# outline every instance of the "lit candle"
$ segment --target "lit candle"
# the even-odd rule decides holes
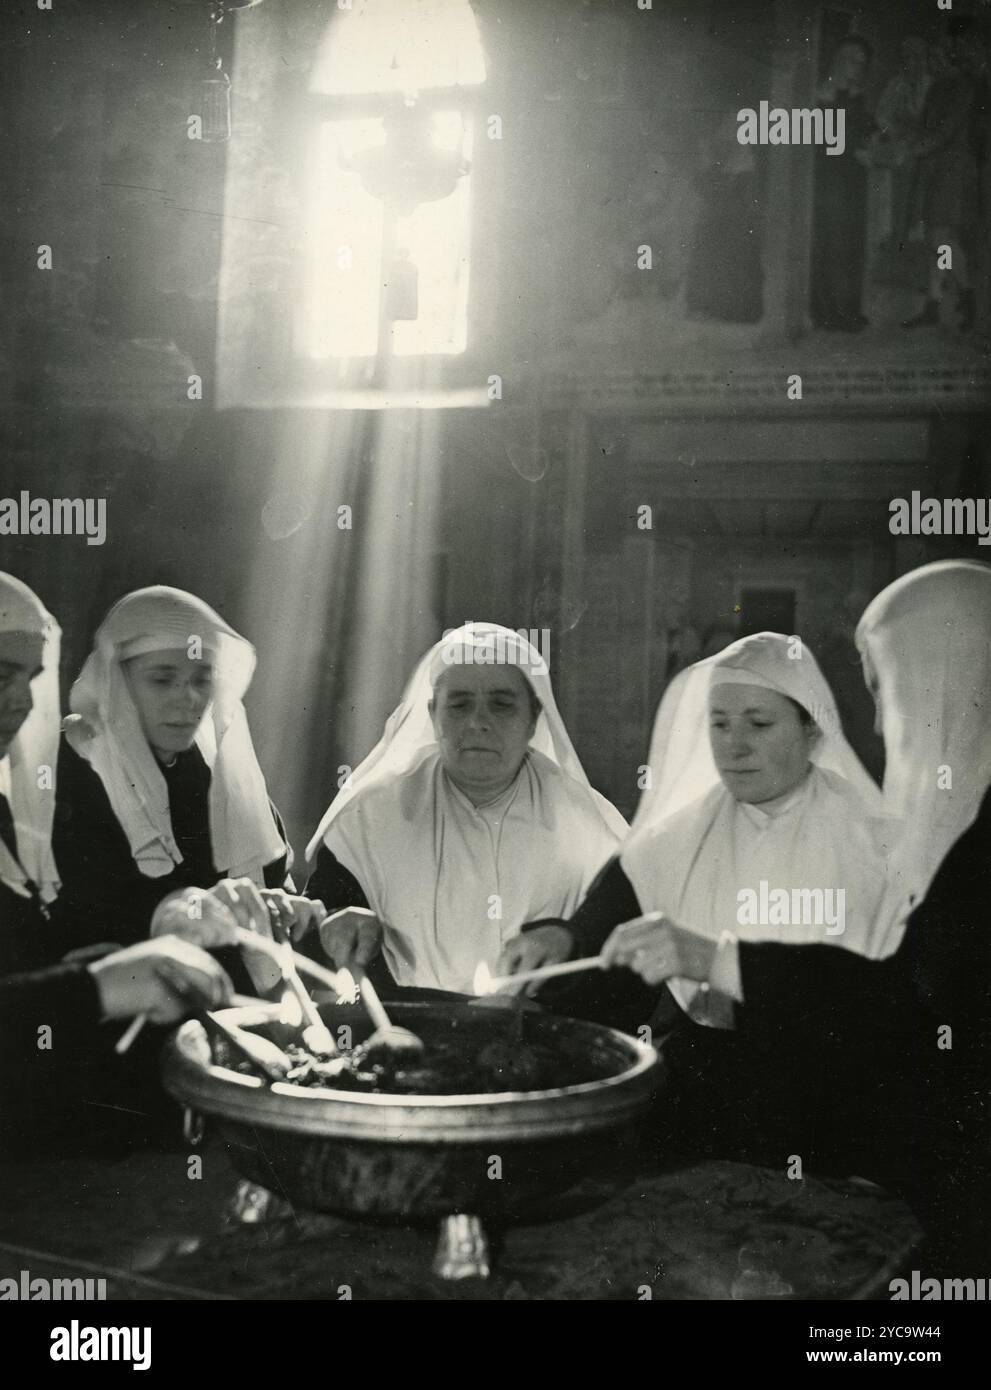
[[[480,962],[474,976],[474,989],[476,994],[482,995],[492,994],[509,985],[516,985],[589,970],[604,968],[602,958],[597,956],[551,965],[505,977],[493,976],[484,962]]]

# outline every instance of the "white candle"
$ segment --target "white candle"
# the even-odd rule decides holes
[[[134,1017],[128,1027],[115,1044],[115,1052],[119,1055],[126,1053],[138,1036],[147,1021],[148,1014],[142,1013]]]
[[[490,977],[486,980],[481,968],[476,974],[476,988],[480,994],[493,993],[508,985],[516,985],[589,970],[603,968],[603,962],[600,956],[559,963],[505,977]]]

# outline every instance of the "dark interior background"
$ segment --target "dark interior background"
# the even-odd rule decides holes
[[[817,5],[756,0],[655,1],[651,12],[595,0],[478,0],[488,78],[473,110],[503,116],[503,141],[475,140],[469,351],[437,368],[442,389],[478,386],[500,374],[504,397],[487,408],[435,411],[426,567],[414,593],[397,584],[377,618],[396,629],[397,661],[355,688],[369,616],[353,605],[360,537],[333,524],[339,504],[364,505],[379,462],[380,412],[352,412],[348,468],[332,457],[334,487],[312,484],[302,524],[272,525],[272,508],[292,502],[291,440],[343,428],[292,355],[287,325],[294,280],[291,215],[301,196],[296,144],[314,38],[337,10],[329,0],[275,0],[227,19],[224,51],[233,86],[234,138],[226,145],[187,139],[205,61],[205,5],[177,0],[59,0],[49,13],[24,0],[5,0],[0,25],[4,213],[0,235],[0,495],[106,497],[110,532],[102,548],[77,537],[0,537],[0,566],[30,582],[63,623],[67,687],[107,606],[131,588],[161,581],[197,591],[258,645],[260,669],[248,709],[269,781],[299,846],[335,789],[338,765],[356,763],[397,698],[416,651],[408,634],[479,619],[550,631],[552,671],[571,733],[593,781],[629,813],[659,694],[715,624],[751,631],[752,613],[783,612],[821,656],[865,759],[879,768],[849,637],[865,600],[902,570],[941,554],[988,555],[972,541],[891,537],[887,502],[915,487],[939,496],[988,496],[987,273],[981,268],[978,334],[935,330],[909,340],[897,324],[919,297],[871,282],[872,331],[841,343],[809,332],[802,279],[810,194],[807,152],[758,153],[757,194],[765,299],[757,322],[694,324],[684,310],[703,141],[728,110],[793,93],[811,104],[822,35],[857,29],[875,42],[874,92],[895,72],[904,35],[930,36],[941,18],[932,2]],[[257,224],[271,226],[271,278],[259,286],[252,325],[233,346],[218,337],[223,242],[242,230],[224,200],[228,176],[257,160]],[[240,353],[237,380],[254,384],[220,408],[218,353]],[[323,562],[291,593],[282,578],[304,542]],[[239,71],[239,47],[264,32],[265,73]],[[412,512],[398,492],[381,525],[402,529]],[[787,400],[788,373],[805,375],[805,400]],[[636,271],[635,248],[654,247],[651,276]],[[187,400],[188,375],[202,376],[203,400]],[[37,269],[39,245],[53,247],[53,269]]]

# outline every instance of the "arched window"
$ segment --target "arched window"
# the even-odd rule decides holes
[[[485,79],[485,66],[476,21],[467,0],[354,0],[352,8],[339,10],[327,28],[311,72],[307,103],[311,112],[305,174],[304,282],[295,324],[296,354],[314,360],[457,354],[467,347],[471,168],[475,91]]]

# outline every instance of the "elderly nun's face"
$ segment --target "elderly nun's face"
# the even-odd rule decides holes
[[[185,649],[169,649],[137,656],[124,663],[124,670],[146,739],[160,761],[170,763],[180,753],[188,750],[192,745],[213,694],[214,672],[211,658],[205,653],[200,659],[191,659]]]
[[[477,803],[494,798],[513,782],[523,762],[539,711],[533,690],[519,668],[512,665],[459,664],[447,668],[437,680],[429,708],[443,766],[455,784]]]
[[[811,751],[818,736],[815,723],[803,724],[796,706],[782,694],[755,685],[737,684],[718,684],[712,691],[709,698],[711,748],[719,774],[730,793],[738,801],[758,804],[784,796],[802,781],[809,769]]]
[[[11,744],[33,708],[31,682],[42,672],[43,638],[39,635],[23,632],[0,633],[0,757],[5,756]]]

